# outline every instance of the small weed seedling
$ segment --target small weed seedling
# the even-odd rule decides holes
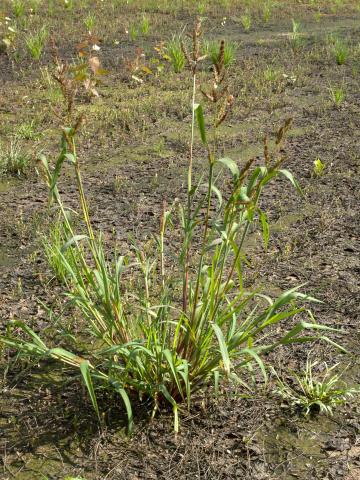
[[[94,27],[96,22],[96,19],[95,15],[91,12],[90,11],[84,20],[84,24],[86,28],[89,33],[93,32]]]
[[[63,247],[66,243],[66,228],[61,218],[57,218],[53,225],[50,228],[46,235],[42,235],[41,239],[46,259],[56,278],[61,283],[65,284],[69,277],[68,269],[66,268],[66,264],[70,264],[74,270],[77,263],[78,264],[80,260],[79,249],[82,247],[78,244],[76,249],[74,246]]]
[[[149,18],[145,15],[143,15],[140,27],[140,29],[143,35],[148,35],[150,28],[150,23]]]
[[[26,45],[31,57],[35,60],[40,60],[48,37],[48,33],[47,29],[44,25],[39,31],[29,35],[25,37],[25,41]]]
[[[345,99],[345,93],[342,87],[330,87],[329,90],[330,98],[333,104],[338,108],[339,108]]]
[[[284,381],[276,374],[278,385],[277,393],[292,406],[299,408],[306,415],[317,412],[332,415],[334,407],[345,403],[350,398],[359,392],[359,388],[349,387],[345,382],[341,381],[342,374],[337,374],[333,371],[338,367],[338,363],[330,368],[325,364],[323,372],[315,376],[314,369],[319,363],[310,361],[308,357],[305,369],[298,375],[293,372],[294,386],[290,385]]]
[[[247,14],[243,14],[240,18],[240,20],[245,32],[248,33],[250,30],[252,23],[252,19],[249,13],[245,13]]]
[[[226,68],[233,64],[235,60],[235,56],[237,45],[234,41],[226,43],[224,48],[223,57],[224,67]],[[219,42],[215,41],[204,42],[204,49],[205,53],[211,60],[214,66],[219,60]]]
[[[25,151],[20,143],[18,139],[13,139],[7,148],[1,149],[0,156],[0,175],[24,175],[30,163],[31,157],[29,153]]]
[[[313,172],[315,176],[322,176],[324,173],[326,166],[326,164],[322,162],[320,158],[317,158],[314,162]]]
[[[167,53],[170,59],[171,64],[175,72],[175,73],[179,73],[184,70],[186,62],[185,55],[182,46],[182,42],[180,38],[175,36],[167,43],[166,48]]]
[[[277,81],[281,78],[281,72],[278,70],[277,70],[270,66],[267,66],[267,67],[264,71],[263,75],[266,82],[273,83]]]
[[[264,22],[267,23],[269,22],[272,14],[272,11],[274,7],[274,2],[271,0],[267,0],[264,4],[262,14]]]
[[[24,16],[26,11],[25,2],[22,0],[13,0],[12,5],[12,7],[13,13],[16,18],[20,18]]]
[[[296,21],[297,20],[292,19],[292,31],[289,38],[290,38],[290,44],[293,51],[295,52],[300,49],[303,43],[303,40],[301,36],[301,26],[300,22]]]
[[[346,42],[338,38],[335,41],[334,45],[333,50],[337,64],[341,65],[345,64],[349,54],[349,50],[348,46]]]

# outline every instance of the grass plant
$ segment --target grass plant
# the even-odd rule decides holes
[[[248,13],[244,13],[246,14],[241,15],[240,20],[245,32],[249,32],[252,24],[252,19],[250,14]]]
[[[94,28],[96,22],[96,18],[94,14],[91,12],[89,12],[87,16],[86,16],[84,20],[84,24],[88,32],[92,32]]]
[[[180,73],[184,69],[186,64],[186,60],[181,43],[181,39],[175,36],[166,44],[166,50],[170,59],[171,64],[175,72],[176,73]]]
[[[30,164],[31,159],[31,155],[24,149],[19,139],[14,138],[10,141],[9,145],[1,150],[0,155],[0,175],[16,175],[20,176],[25,174]]]
[[[316,158],[314,162],[313,172],[315,176],[321,176],[323,175],[326,168],[326,164],[322,162],[320,158]]]
[[[48,38],[48,31],[45,25],[35,33],[29,34],[25,38],[25,43],[30,55],[33,59],[38,61],[41,57]]]
[[[331,87],[330,86],[329,91],[330,98],[333,104],[338,108],[339,108],[344,101],[345,99],[345,92],[343,88],[341,87]]]
[[[24,1],[22,0],[13,0],[12,5],[12,9],[13,13],[16,18],[20,18],[24,16],[26,12],[26,5]]]
[[[204,42],[204,52],[208,55],[211,60],[214,66],[219,60],[219,42],[215,41]],[[235,60],[235,56],[237,45],[235,42],[226,42],[224,49],[224,67],[226,68],[233,64]]]
[[[150,22],[149,18],[145,15],[144,14],[141,21],[141,25],[140,28],[143,35],[148,35],[150,28]]]
[[[333,50],[336,61],[338,65],[342,65],[345,64],[349,54],[349,49],[347,43],[343,40],[339,38],[336,38],[334,43]]]
[[[293,51],[296,52],[302,46],[303,42],[303,40],[301,36],[301,26],[300,22],[295,20],[296,19],[292,19],[292,31],[290,35],[290,44]]]
[[[266,380],[267,376],[263,355],[283,345],[326,338],[325,334],[336,329],[314,323],[307,313],[307,306],[297,304],[316,300],[294,288],[284,292],[274,299],[244,286],[247,235],[260,227],[265,249],[269,241],[269,223],[260,201],[265,188],[280,175],[301,192],[300,187],[290,172],[283,167],[285,159],[283,152],[286,133],[291,125],[290,119],[277,131],[272,142],[264,141],[264,155],[261,164],[254,158],[240,164],[234,160],[219,154],[219,127],[226,120],[234,104],[225,67],[225,41],[221,43],[208,87],[198,88],[198,68],[203,59],[201,46],[202,30],[198,20],[192,33],[192,51],[180,43],[181,49],[191,73],[192,96],[189,161],[187,176],[186,203],[179,207],[180,224],[176,225],[175,206],[162,205],[155,248],[151,251],[140,244],[133,247],[134,256],[108,252],[101,232],[94,231],[82,179],[81,165],[76,146],[77,134],[81,127],[82,117],[73,113],[74,101],[68,98],[76,89],[72,84],[72,78],[64,78],[67,71],[64,67],[58,76],[66,102],[59,155],[53,166],[43,154],[40,158],[51,201],[57,207],[61,220],[61,232],[51,240],[56,256],[56,263],[61,265],[65,296],[78,311],[83,324],[72,332],[72,349],[66,347],[66,338],[62,338],[59,345],[49,345],[22,320],[8,321],[6,334],[0,335],[0,342],[27,355],[56,360],[79,370],[96,412],[101,418],[96,393],[98,387],[117,393],[126,408],[130,431],[133,425],[132,401],[135,396],[153,403],[152,417],[159,410],[171,406],[174,416],[174,431],[179,431],[179,411],[189,409],[195,392],[204,391],[212,384],[217,393],[221,381],[233,382],[249,390],[242,373],[249,365],[255,363]],[[77,210],[83,229],[77,232],[69,219],[69,209],[63,201],[58,184],[65,162],[72,166],[79,200]],[[204,153],[203,159],[204,171],[200,179],[195,179],[193,172],[193,153],[196,124]],[[178,253],[176,269],[168,263],[172,249],[169,231],[170,223],[181,233],[181,239],[174,249]],[[231,189],[221,193],[220,186],[225,178]],[[279,324],[288,324],[282,330]]]
[[[306,415],[316,412],[332,415],[335,407],[344,403],[355,395],[359,393],[359,388],[351,387],[340,379],[344,372],[340,374],[333,372],[338,366],[338,363],[329,368],[326,363],[322,373],[315,374],[314,371],[319,364],[317,361],[313,362],[308,357],[305,369],[299,375],[293,372],[293,377],[295,385],[293,386],[289,384],[276,375],[278,386],[277,393],[292,406],[299,408]]]
[[[262,16],[265,23],[268,23],[270,20],[275,4],[272,0],[267,0],[263,5]]]
[[[69,273],[63,260],[64,258],[69,265],[71,265],[72,270],[76,270],[76,264],[78,264],[80,260],[79,251],[80,245],[75,249],[73,245],[67,248],[63,248],[66,243],[66,228],[61,217],[56,219],[49,229],[47,233],[41,236],[41,240],[44,253],[48,263],[58,281],[64,284],[66,284],[69,278]]]

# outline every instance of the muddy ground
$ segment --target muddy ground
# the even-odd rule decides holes
[[[359,362],[360,343],[359,324],[359,156],[360,96],[359,92],[360,42],[359,14],[351,5],[337,10],[299,6],[290,8],[288,1],[285,9],[278,8],[267,25],[257,16],[248,34],[243,31],[238,7],[210,9],[203,26],[208,37],[239,42],[235,61],[229,73],[229,82],[236,101],[232,114],[222,128],[223,150],[240,165],[253,156],[260,156],[262,136],[275,130],[285,118],[293,117],[293,125],[286,144],[287,164],[305,190],[303,199],[283,179],[273,183],[262,201],[271,221],[271,239],[267,253],[257,246],[262,240],[254,235],[249,246],[252,256],[246,274],[246,284],[260,286],[269,295],[306,282],[305,290],[324,302],[311,307],[317,322],[341,328],[345,332],[331,337],[350,351],[348,356],[323,343],[290,347],[267,359],[280,373],[303,368],[308,354],[331,365],[340,362],[339,371],[349,365],[345,379],[354,386],[360,382]],[[5,350],[1,359],[0,444],[2,461],[0,479],[62,479],[69,475],[90,479],[293,479],[360,479],[360,407],[357,397],[335,411],[333,417],[315,416],[306,420],[272,395],[274,384],[258,388],[252,398],[243,398],[243,391],[229,385],[225,387],[219,400],[199,396],[190,413],[183,416],[179,436],[173,434],[171,413],[164,412],[149,425],[147,404],[137,406],[135,435],[126,438],[124,413],[109,398],[103,405],[105,427],[100,431],[87,396],[74,372],[54,370],[51,364],[34,365]],[[142,240],[157,230],[162,202],[183,197],[188,148],[190,83],[188,71],[176,76],[165,61],[164,72],[149,74],[128,69],[139,47],[143,49],[147,65],[156,65],[154,46],[193,22],[195,11],[187,8],[169,11],[149,7],[150,33],[131,41],[124,29],[143,12],[134,3],[117,13],[118,22],[111,23],[111,12],[99,2],[95,7],[102,65],[109,71],[98,88],[100,98],[90,100],[79,98],[79,110],[86,115],[86,124],[78,142],[85,183],[95,227],[102,229],[109,244],[115,240],[125,252],[129,245],[129,235]],[[35,160],[24,175],[2,176],[0,187],[0,316],[2,329],[10,318],[21,318],[53,341],[69,319],[59,287],[46,264],[39,239],[51,217],[47,204],[47,189],[37,172]],[[50,157],[56,152],[59,121],[52,111],[61,109],[52,80],[46,81],[45,67],[51,68],[50,47],[39,63],[30,60],[19,39],[16,52],[0,53],[0,133],[5,146],[19,131],[19,126],[34,121],[32,138],[21,137],[21,145],[34,157],[42,150]],[[76,31],[83,11],[75,13],[60,11],[48,15],[63,56],[70,58],[76,54]],[[337,66],[328,34],[335,33],[349,43],[349,55],[344,65]],[[70,169],[62,179],[61,190],[68,204],[76,206],[76,192]],[[294,48],[289,35],[293,15],[303,23],[299,45]],[[341,87],[346,97],[338,106],[331,99],[330,88]],[[314,175],[314,160],[320,158],[326,167],[322,176]],[[200,144],[196,148],[196,170],[200,173],[204,160]],[[35,28],[41,21],[36,14],[25,28]],[[200,74],[204,82],[211,74],[206,64]],[[270,65],[275,75],[265,75]]]

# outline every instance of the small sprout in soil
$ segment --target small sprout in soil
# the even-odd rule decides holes
[[[143,35],[147,35],[149,33],[150,27],[150,23],[149,18],[145,15],[144,15],[141,22],[140,29]]]
[[[313,413],[323,413],[331,416],[335,407],[342,404],[359,392],[359,388],[351,387],[340,379],[346,369],[340,374],[333,372],[340,364],[336,364],[329,368],[326,363],[321,370],[318,361],[312,362],[308,356],[305,369],[299,375],[293,372],[291,385],[283,379],[273,370],[277,379],[278,386],[276,393],[292,406],[298,408],[306,415]],[[315,374],[315,367],[317,367],[317,371]]]
[[[96,20],[96,19],[95,15],[91,12],[90,11],[84,20],[84,24],[88,32],[92,32],[94,28]]]
[[[338,109],[345,99],[345,93],[342,87],[330,87],[329,90],[330,98],[334,105],[335,105]]]
[[[348,46],[346,42],[338,38],[335,41],[333,48],[333,52],[335,56],[336,61],[338,65],[342,65],[345,64],[349,54],[349,50]]]
[[[184,70],[186,62],[186,58],[181,45],[181,39],[175,36],[167,43],[166,48],[171,63],[175,73],[179,73]]]
[[[16,129],[15,133],[15,137],[22,139],[31,140],[33,140],[39,137],[39,133],[37,132],[35,128],[35,123],[33,119],[32,121],[23,123],[19,125]]]
[[[281,72],[278,70],[277,70],[270,66],[267,66],[263,74],[265,81],[270,83],[274,83],[279,80],[281,76]]]
[[[224,67],[226,68],[233,64],[235,60],[235,55],[237,47],[237,42],[225,42],[223,57]],[[204,42],[204,48],[205,54],[209,56],[214,66],[219,60],[219,41],[211,41],[209,42]]]
[[[263,6],[263,10],[262,14],[264,22],[267,23],[269,22],[271,17],[272,11],[275,5],[275,3],[271,0],[269,0],[265,2]]]
[[[207,0],[203,0],[199,2],[197,6],[197,11],[199,15],[204,15],[206,11],[207,5]]]
[[[297,20],[292,19],[292,31],[289,38],[290,38],[290,43],[291,47],[294,52],[298,50],[302,45],[303,43],[303,39],[301,36],[301,26],[300,22],[296,21]]]
[[[30,34],[25,37],[25,43],[30,55],[33,59],[38,61],[41,57],[48,37],[48,30],[44,25],[40,30],[32,34]]]
[[[12,139],[9,144],[7,148],[1,148],[0,155],[0,175],[24,175],[30,164],[31,156],[22,146],[18,139]]]
[[[245,31],[245,32],[249,32],[250,29],[252,24],[252,19],[250,15],[250,14],[247,13],[243,15],[240,18],[241,23]]]
[[[16,18],[20,18],[25,15],[26,10],[25,3],[23,0],[13,0],[12,5],[12,7],[13,13]]]
[[[41,6],[42,2],[42,0],[28,0],[28,2],[30,9],[31,13],[34,14],[38,13],[39,10]]]
[[[320,158],[318,158],[314,161],[314,165],[313,172],[315,176],[322,176],[325,170],[326,166],[326,164],[322,162]]]

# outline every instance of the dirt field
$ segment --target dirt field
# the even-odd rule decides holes
[[[360,383],[359,301],[360,245],[359,235],[360,15],[355,4],[334,6],[337,2],[278,2],[266,24],[258,7],[251,10],[252,24],[248,33],[240,21],[245,2],[219,7],[215,1],[204,13],[204,37],[238,43],[228,80],[236,105],[220,132],[223,151],[240,164],[261,153],[264,133],[272,134],[287,117],[294,119],[285,148],[288,169],[293,172],[304,191],[304,199],[282,179],[272,184],[262,201],[270,221],[271,237],[267,253],[262,252],[260,237],[250,236],[249,250],[252,254],[246,274],[246,283],[270,294],[300,284],[322,302],[311,307],[317,323],[340,327],[344,333],[330,337],[351,352],[347,356],[325,343],[295,345],[269,355],[268,361],[286,377],[288,368],[297,371],[304,367],[309,350],[320,362],[339,363],[339,371],[349,365],[344,377],[352,386]],[[149,405],[139,404],[136,408],[134,436],[126,438],[124,412],[109,398],[102,406],[106,426],[101,432],[85,391],[74,372],[63,369],[54,374],[51,365],[36,365],[4,350],[0,359],[0,448],[2,460],[0,479],[65,479],[68,475],[85,479],[217,479],[285,480],[291,479],[360,480],[360,406],[357,397],[335,410],[333,418],[318,414],[309,419],[295,413],[273,394],[273,384],[260,388],[249,399],[239,387],[227,386],[218,400],[199,396],[190,413],[183,416],[179,435],[173,435],[171,412],[162,412],[149,424]],[[175,75],[167,61],[160,58],[154,47],[192,25],[198,10],[191,4],[175,2],[171,8],[165,3],[109,2],[91,2],[92,8],[77,6],[71,11],[59,6],[30,15],[25,26],[12,13],[9,2],[0,8],[19,32],[33,31],[46,21],[63,57],[70,60],[77,55],[76,45],[86,31],[82,20],[93,10],[102,66],[108,72],[97,87],[99,98],[79,97],[79,109],[86,117],[78,148],[95,228],[104,230],[106,241],[127,251],[130,236],[144,240],[157,230],[162,202],[184,197],[190,127],[191,79],[187,70]],[[60,121],[55,115],[60,103],[57,87],[51,78],[51,48],[48,44],[40,61],[30,59],[20,33],[7,52],[0,53],[0,132],[3,151],[14,137],[32,159],[24,174],[2,175],[0,182],[0,328],[4,330],[8,319],[20,318],[54,342],[72,319],[58,285],[46,263],[40,241],[41,232],[46,232],[50,221],[47,189],[37,171],[36,156],[43,151],[50,157],[57,152]],[[76,206],[76,192],[70,168],[60,184],[67,203]],[[338,65],[333,52],[332,34],[348,43],[348,55],[343,65]],[[149,33],[129,36],[130,27],[140,21],[145,11],[150,23]],[[196,173],[201,173],[204,155],[200,142],[195,147]],[[302,27],[293,44],[291,18],[300,22]],[[314,172],[314,160],[319,159],[326,166],[320,176]],[[210,70],[206,61],[200,75],[205,82]],[[345,97],[338,102],[334,99],[335,89],[341,89]],[[137,60],[151,71],[135,67]]]

